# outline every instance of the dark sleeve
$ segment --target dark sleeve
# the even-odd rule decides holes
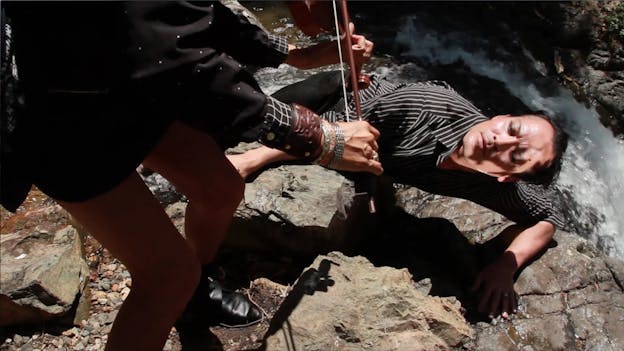
[[[564,229],[566,227],[565,218],[559,198],[551,187],[543,187],[543,186],[520,182],[515,184],[516,191],[520,199],[532,217],[539,221],[546,221],[551,223],[560,229]]]
[[[556,195],[552,193],[552,190],[546,189],[541,186],[521,182],[515,183],[501,183],[497,182],[485,187],[480,187],[480,191],[472,194],[473,199],[470,199],[503,215],[509,219],[519,224],[532,225],[540,221],[546,221],[551,223],[560,229],[564,228],[565,224],[564,218],[557,200]]]
[[[217,48],[229,54],[241,63],[264,67],[276,67],[285,61],[288,54],[288,45],[285,38],[269,34],[256,24],[251,23],[249,19],[242,14],[237,14],[229,8],[218,2],[214,5],[216,14],[215,18],[217,30],[221,35],[219,40],[214,44]]]
[[[426,191],[442,195],[462,198],[476,203],[492,210],[521,225],[532,225],[540,221],[550,222],[560,229],[565,228],[564,217],[556,195],[551,189],[546,189],[541,186],[520,182],[498,182],[496,178],[485,175],[455,171],[434,171],[427,174],[421,175],[421,179],[414,185]]]

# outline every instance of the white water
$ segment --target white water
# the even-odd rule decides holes
[[[614,137],[613,133],[600,123],[596,111],[577,102],[569,91],[563,88],[549,89],[548,95],[533,83],[537,78],[543,79],[544,65],[536,60],[525,50],[521,50],[524,57],[516,57],[497,46],[495,50],[484,50],[499,43],[490,43],[473,33],[455,32],[440,34],[416,18],[406,18],[395,39],[396,43],[407,48],[406,56],[448,65],[461,59],[475,73],[504,83],[508,91],[531,109],[555,112],[563,118],[564,129],[570,136],[568,150],[565,155],[561,174],[557,183],[558,189],[568,190],[572,198],[568,215],[571,228],[595,243],[611,256],[624,258],[624,217],[619,209],[624,208],[624,141]],[[524,67],[519,67],[518,62],[525,63]]]
[[[589,239],[600,247],[606,254],[624,259],[624,216],[617,210],[624,207],[624,142],[614,137],[612,133],[600,123],[596,111],[577,102],[569,91],[552,82],[544,87],[546,69],[544,64],[536,60],[512,38],[510,42],[521,53],[511,53],[502,48],[499,42],[491,42],[475,33],[463,31],[441,33],[431,26],[426,25],[426,19],[409,16],[404,19],[397,32],[395,43],[408,49],[403,54],[415,60],[444,64],[450,64],[461,60],[475,73],[504,83],[508,91],[523,102],[531,110],[541,110],[553,112],[564,118],[563,125],[570,138],[561,173],[556,186],[568,197],[565,202],[569,225],[567,229]],[[277,68],[263,69],[255,74],[265,93],[272,93],[284,86],[301,80],[320,70],[303,71],[284,65]],[[375,73],[387,76],[389,80],[401,81],[421,78],[423,69],[413,64],[398,64],[386,59],[382,59],[375,64]],[[338,69],[334,66],[320,69],[321,70]]]

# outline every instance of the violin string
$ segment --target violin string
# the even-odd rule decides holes
[[[339,28],[338,17],[336,5],[336,0],[332,1],[334,16],[335,24],[337,40],[338,50],[339,55],[341,76],[342,84],[345,109],[345,117],[347,122],[350,122],[349,111],[347,93],[346,88],[345,75],[345,71],[343,58],[341,46],[341,38]],[[346,32],[345,35],[349,35]],[[346,30],[348,31],[348,27]]]

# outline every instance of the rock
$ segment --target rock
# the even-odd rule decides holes
[[[368,214],[368,197],[364,194],[356,193],[354,181],[348,179],[336,172],[318,166],[286,165],[266,170],[250,183],[246,184],[244,198],[237,210],[224,245],[267,251],[283,251],[289,254],[316,254],[333,250],[345,250],[355,247],[361,240],[367,228],[371,228],[371,221],[373,217]]]
[[[325,256],[319,256],[302,274],[272,320],[266,339],[266,350],[303,349],[312,351],[333,349],[416,350],[448,349],[462,345],[474,335],[473,330],[461,315],[459,303],[454,299],[427,296],[416,290],[407,270],[387,267],[375,267],[363,257],[348,257],[338,252],[332,252]]]
[[[30,323],[38,323],[62,316],[69,312],[85,290],[89,275],[88,267],[83,257],[81,238],[75,227],[68,225],[55,231],[50,231],[38,226],[33,221],[32,225],[15,232],[2,235],[0,239],[0,251],[3,258],[0,263],[0,326]],[[54,211],[62,211],[60,207],[54,206]],[[90,299],[84,299],[84,304]]]
[[[506,226],[512,223],[501,215],[472,202],[462,199],[430,194],[414,187],[405,187],[398,190],[396,194],[397,201],[397,206],[402,209],[408,214],[419,218],[438,217],[448,220],[472,242],[477,242],[481,243],[490,239],[496,235]]]
[[[164,177],[157,173],[151,173],[146,170],[140,173],[145,183],[153,194],[159,201],[163,205],[169,205],[175,203],[179,201],[184,201],[185,197],[181,194],[177,192],[174,186]]]

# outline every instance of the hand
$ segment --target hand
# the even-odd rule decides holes
[[[500,314],[504,319],[509,319],[511,313],[515,313],[517,306],[517,301],[515,292],[513,288],[513,279],[516,269],[515,257],[509,252],[505,252],[499,259],[485,267],[478,275],[472,287],[472,291],[479,291],[479,300],[478,311],[484,314],[487,313],[490,318],[494,318]]]
[[[343,132],[345,141],[343,156],[341,160],[331,165],[331,167],[339,170],[359,172],[364,171],[380,175],[384,172],[380,162],[374,157],[378,151],[378,145],[376,140],[379,136],[379,131],[367,122],[363,121],[356,121],[354,122],[337,122]]]
[[[373,50],[374,46],[373,42],[367,40],[365,36],[361,35],[355,34],[355,28],[353,23],[349,23],[349,34],[351,37],[351,47],[354,57],[356,72],[360,73],[363,64],[369,61]],[[346,40],[344,40],[342,44],[343,48],[344,48],[346,44]]]

